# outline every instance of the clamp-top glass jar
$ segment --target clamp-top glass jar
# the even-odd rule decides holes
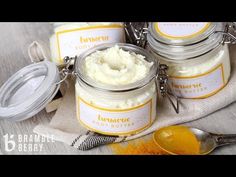
[[[156,118],[156,111],[157,93],[159,90],[162,96],[166,96],[166,67],[162,67],[149,52],[144,49],[134,45],[122,43],[108,44],[100,45],[87,50],[77,57],[64,57],[65,65],[60,71],[54,62],[44,60],[30,65],[23,68],[6,81],[0,89],[0,119],[4,119],[12,121],[21,121],[29,118],[37,113],[41,110],[51,101],[58,90],[62,82],[65,81],[69,74],[76,77],[76,103],[77,117],[81,124],[93,131],[103,134],[120,136],[136,134],[148,128],[153,123]]]
[[[126,44],[104,44],[88,50],[80,55],[75,61],[75,74],[77,79],[76,84],[76,103],[77,117],[81,124],[90,130],[108,135],[120,135],[118,136],[135,134],[151,126],[156,117],[156,102],[157,98],[156,87],[156,77],[158,66],[157,62],[150,53],[143,49],[134,45]]]
[[[162,63],[168,65],[169,68],[167,72],[169,76],[169,86],[171,89],[172,93],[181,98],[206,98],[220,91],[227,83],[230,77],[230,61],[227,43],[232,41],[231,39],[235,40],[235,38],[232,34],[228,32],[230,26],[226,23],[211,23],[207,22],[199,23],[166,23],[157,22],[153,23],[149,23],[147,30],[147,43],[146,48]]]

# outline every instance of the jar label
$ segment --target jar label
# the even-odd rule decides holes
[[[56,32],[56,37],[58,53],[59,59],[62,64],[63,62],[63,58],[66,56],[74,57],[72,56],[78,55],[87,49],[88,49],[96,45],[98,45],[104,43],[110,43],[121,42],[119,43],[125,42],[125,38],[124,29],[123,25],[115,24],[111,25],[104,26],[96,26],[84,27],[75,29],[60,31]]]
[[[199,75],[188,77],[174,77],[170,76],[169,80],[170,86],[173,92],[178,96],[184,98],[205,98],[210,96],[214,94],[224,87],[226,83],[225,82],[223,65],[221,64],[215,68],[206,73]]]
[[[110,109],[99,107],[92,105],[79,97],[77,99],[77,117],[82,125],[91,130],[102,134],[113,135],[127,135],[134,134],[150,126],[154,119],[152,114],[153,99],[151,99],[145,103],[141,105],[132,108],[126,109]]]
[[[210,23],[204,22],[200,23],[195,22],[195,23],[190,22],[186,23],[180,23],[162,22],[157,22],[159,23],[155,23],[154,26],[156,30],[160,35],[165,37],[167,38],[180,39],[187,38],[191,38],[203,33],[204,32],[205,32],[210,25]]]

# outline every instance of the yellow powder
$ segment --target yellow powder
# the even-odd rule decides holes
[[[113,154],[124,155],[166,155],[170,154],[185,155],[196,155],[200,154],[200,143],[197,139],[196,137],[187,127],[183,126],[168,126],[170,127],[165,127],[159,130],[154,133],[152,138],[146,139],[139,139],[126,142],[122,143],[118,143],[109,145],[112,150]]]
[[[168,154],[162,150],[156,145],[152,137],[148,139],[139,139],[130,141],[123,143],[118,143],[109,145],[112,150],[114,154],[121,155],[161,155]]]

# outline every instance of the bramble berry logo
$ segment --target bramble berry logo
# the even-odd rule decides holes
[[[15,151],[22,152],[42,152],[44,143],[51,142],[55,142],[53,136],[48,136],[44,137],[39,135],[34,134],[30,135],[27,134],[23,135],[20,134],[16,135],[10,134],[6,134],[3,136],[4,142],[4,147],[6,152],[11,152],[15,150]]]
[[[15,141],[13,140],[14,136],[15,135],[10,135],[9,137],[9,134],[7,134],[3,136],[4,138],[5,151],[10,152],[14,150],[16,145]]]

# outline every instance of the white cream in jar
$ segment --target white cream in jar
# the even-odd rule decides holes
[[[148,52],[136,46],[125,44],[109,45],[107,44],[97,49],[94,49],[83,56],[79,57],[76,66],[80,74],[76,82],[76,102],[77,116],[82,125],[93,131],[108,135],[129,135],[137,133],[149,127],[156,117],[156,93],[155,76],[157,64]]]
[[[149,50],[153,53],[160,62],[168,65],[169,84],[175,95],[184,98],[205,98],[215,94],[223,88],[228,82],[230,75],[230,58],[227,44],[222,44],[223,36],[219,33],[215,33],[213,32],[219,30],[224,31],[224,25],[221,23],[152,23],[149,28],[153,32],[148,35],[149,46],[148,46]]]
[[[146,61],[144,56],[139,54],[131,53],[120,48],[117,45],[104,51],[97,51],[89,56],[85,58],[85,68],[87,76],[96,81],[96,82],[100,82],[104,84],[117,85],[123,85],[132,83],[142,79],[147,75],[150,69],[153,64]]]
[[[106,43],[125,42],[125,35],[123,23],[113,22],[76,22],[72,23],[54,23],[54,33],[51,37],[50,40],[51,60],[58,65],[64,64],[63,58],[66,56],[73,57],[80,54],[84,51],[94,46],[99,44]]]

